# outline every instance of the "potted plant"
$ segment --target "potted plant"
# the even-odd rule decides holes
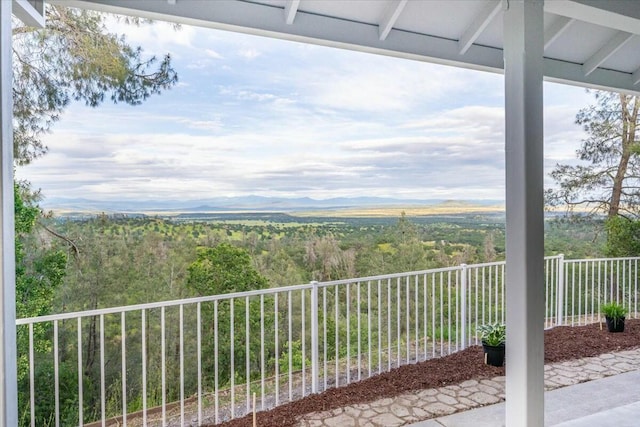
[[[484,324],[477,327],[477,331],[480,335],[483,347],[485,358],[485,364],[496,366],[503,366],[505,357],[506,328],[504,324],[498,323],[494,323],[490,324]]]
[[[625,316],[628,310],[621,305],[613,302],[610,303],[604,304],[601,307],[601,311],[604,315],[606,320],[607,327],[609,332],[624,332]]]

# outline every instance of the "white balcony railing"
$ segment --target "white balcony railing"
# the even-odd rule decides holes
[[[197,425],[231,419],[250,413],[256,395],[256,410],[266,409],[318,392],[375,375],[401,365],[445,355],[478,343],[475,333],[476,324],[505,321],[505,262],[499,262],[309,284],[287,287],[48,316],[18,320],[19,364],[21,422],[25,425]],[[599,303],[614,300],[626,306],[633,317],[638,310],[638,258],[583,260],[564,260],[563,255],[545,258],[546,326],[583,324],[599,320]]]

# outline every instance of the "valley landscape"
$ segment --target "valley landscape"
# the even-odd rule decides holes
[[[42,204],[51,213],[38,220],[34,233],[21,236],[21,247],[32,256],[45,261],[34,263],[27,260],[26,269],[41,278],[37,285],[48,292],[45,298],[17,306],[19,317],[102,309],[254,290],[281,289],[284,302],[287,286],[391,274],[504,260],[504,212],[499,202],[437,201],[421,204],[383,203],[358,205],[358,199],[314,203],[307,200],[287,203],[264,200],[250,209],[241,204],[189,204],[183,209],[168,205],[161,209],[157,204],[141,203],[123,211],[118,203],[95,204],[77,201],[64,205]],[[215,352],[211,321],[203,331],[203,354],[229,355],[235,346],[235,356],[219,359],[219,376],[213,377],[214,365],[203,366],[203,387],[226,390],[260,375],[261,368],[271,372],[279,366],[281,376],[291,372],[304,372],[310,344],[309,331],[290,323],[303,321],[306,303],[289,295],[286,304],[270,298],[201,306],[203,319],[218,319],[220,346]],[[106,332],[115,334],[104,342],[105,372],[101,372],[97,342],[101,342],[97,315],[82,320],[82,352],[73,343],[78,333],[73,322],[60,325],[57,335],[66,345],[60,348],[60,370],[69,374],[60,379],[61,401],[77,402],[77,354],[83,354],[85,390],[83,414],[87,422],[100,418],[100,395],[88,389],[104,376],[108,384],[117,384],[121,377],[120,316],[104,318]],[[158,352],[149,353],[147,380],[148,407],[161,405],[161,362],[171,384],[179,384],[181,351],[194,352],[193,325],[182,336],[177,309],[166,309],[167,330],[162,328],[158,309],[148,311],[147,341],[157,343],[162,333],[173,354],[162,363]],[[599,221],[571,221],[551,213],[546,220],[545,249],[547,255],[563,254],[569,259],[602,256],[604,244]],[[35,384],[40,393],[36,411],[36,425],[50,425],[46,418],[55,394],[47,380],[52,368],[51,323],[47,324],[35,335]],[[337,316],[324,329],[329,335],[326,357],[337,362],[362,340],[379,341],[377,333],[353,334],[365,316],[353,307],[350,316]],[[26,328],[19,328],[20,403],[27,425],[29,401],[29,345]],[[127,374],[128,412],[141,411],[141,375],[137,370]],[[353,292],[348,299],[348,290],[326,292],[330,305],[342,311],[355,301]],[[105,412],[111,416],[122,412],[118,387],[107,391]],[[142,344],[138,327],[126,330],[126,345],[137,358]],[[277,344],[259,351],[260,335],[243,336],[244,327],[254,330],[264,323],[264,338]],[[78,419],[77,404],[65,405],[61,418],[70,422]],[[185,389],[194,393],[193,366],[187,366]],[[167,388],[165,399],[172,402],[180,400],[180,388]],[[399,332],[392,345],[402,340],[403,323],[394,318],[392,325]],[[452,332],[439,328],[432,337],[444,340]],[[140,313],[127,315],[127,326],[140,322]],[[193,309],[183,315],[187,326],[196,321]],[[274,327],[273,321],[287,322],[289,326]],[[259,309],[271,320],[262,323]],[[446,305],[438,315],[449,316]],[[448,298],[441,289],[433,295]],[[242,348],[250,347],[246,361]],[[289,334],[275,335],[283,327]],[[246,364],[247,369],[233,370]]]

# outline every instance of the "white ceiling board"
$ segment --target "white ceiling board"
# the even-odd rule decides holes
[[[635,72],[634,72],[632,80],[636,86],[640,84],[640,68]]]
[[[563,16],[553,15],[545,12],[545,26],[544,30],[545,38],[545,42],[544,46],[545,52],[569,27],[575,20],[572,18],[568,18]]]
[[[640,51],[640,36],[636,36],[626,43],[624,47],[614,54],[600,66],[603,68],[610,69],[616,69],[632,73],[636,71],[640,66],[640,55],[636,54]]]
[[[272,4],[259,4],[251,2],[228,0],[220,0],[213,2],[206,0],[193,0],[189,2],[179,2],[174,6],[169,7],[163,3],[151,1],[119,0],[62,0],[57,3],[78,7],[89,8],[110,12],[137,15],[153,19],[168,20],[181,23],[279,38],[405,58],[490,71],[499,72],[503,67],[502,50],[474,45],[462,59],[458,52],[456,40],[399,30],[392,31],[386,40],[380,42],[377,22],[373,23],[356,22],[308,12],[307,6],[310,0],[302,1],[293,25],[287,25],[284,18],[283,7],[277,7]],[[343,4],[331,0],[328,4]]]
[[[352,2],[348,1],[337,1],[340,3],[339,12],[336,13],[337,9],[334,1],[318,0],[302,0],[299,10],[319,15],[328,16],[335,16],[342,19],[373,24],[377,25],[392,0],[360,0]]]
[[[469,48],[482,34],[496,18],[502,10],[502,1],[496,0],[487,3],[480,13],[475,16],[473,21],[465,30],[459,39],[460,53],[464,54]]]
[[[618,31],[611,39],[589,58],[585,61],[583,66],[585,74],[588,75],[601,65],[617,52],[621,50],[628,41],[630,41],[634,34],[621,31]]]
[[[502,15],[500,15],[493,21],[493,25],[486,29],[478,39],[476,44],[502,49],[503,31],[503,22]]]
[[[618,31],[578,21],[574,21],[562,34],[545,52],[545,56],[550,58],[559,59],[582,64],[601,48],[612,38],[616,35]],[[589,33],[589,38],[584,36]]]
[[[545,11],[552,13],[577,19],[577,20],[636,34],[640,34],[640,3],[636,0],[547,0],[545,3]]]
[[[489,4],[489,0],[409,0],[384,40],[380,40],[380,24],[385,12],[398,0],[300,0],[293,24],[287,25],[284,11],[286,3],[282,0],[265,1],[203,0],[178,1],[175,5],[168,5],[166,0],[76,0],[68,1],[50,0],[84,7],[227,30],[405,58],[487,71],[501,72],[503,67],[502,46],[502,20],[498,15],[490,22],[464,55],[460,55],[458,41],[481,11]],[[632,69],[640,61],[640,53],[633,39],[605,59],[595,61],[596,55],[622,28],[640,28],[640,1],[626,1],[624,7],[611,4],[620,2],[596,0],[553,0],[545,2],[545,27],[558,19],[556,12],[561,9],[560,15],[577,19],[553,41],[545,52],[545,77],[553,81],[569,81],[577,85],[637,92],[640,87],[633,84]],[[582,66],[590,59],[601,66],[586,76]],[[620,10],[629,11],[629,16],[616,15]],[[622,59],[628,56],[639,59]]]
[[[464,0],[441,3],[435,2],[424,2],[412,0],[408,2],[402,14],[399,18],[395,27],[409,32],[423,33],[427,27],[430,34],[454,40],[458,40],[462,34],[472,23],[474,19],[483,9],[483,1],[469,0]]]

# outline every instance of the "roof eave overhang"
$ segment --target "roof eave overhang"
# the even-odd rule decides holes
[[[12,13],[26,25],[39,28],[45,28],[44,4],[44,0],[13,0],[13,4]]]
[[[207,8],[194,7],[192,2],[139,1],[135,0],[53,0],[52,3],[167,21],[295,41],[440,64],[498,73],[502,73],[504,65],[502,49],[474,44],[461,56],[458,41],[434,36],[393,29],[385,40],[380,40],[378,25],[347,20],[298,11],[293,24],[287,24],[284,9],[271,5],[231,0],[220,0],[207,3]],[[640,95],[640,85],[636,85],[633,74],[599,68],[585,76],[583,65],[550,58],[544,58],[544,80],[598,89],[619,91]],[[557,3],[576,3],[561,0]]]

